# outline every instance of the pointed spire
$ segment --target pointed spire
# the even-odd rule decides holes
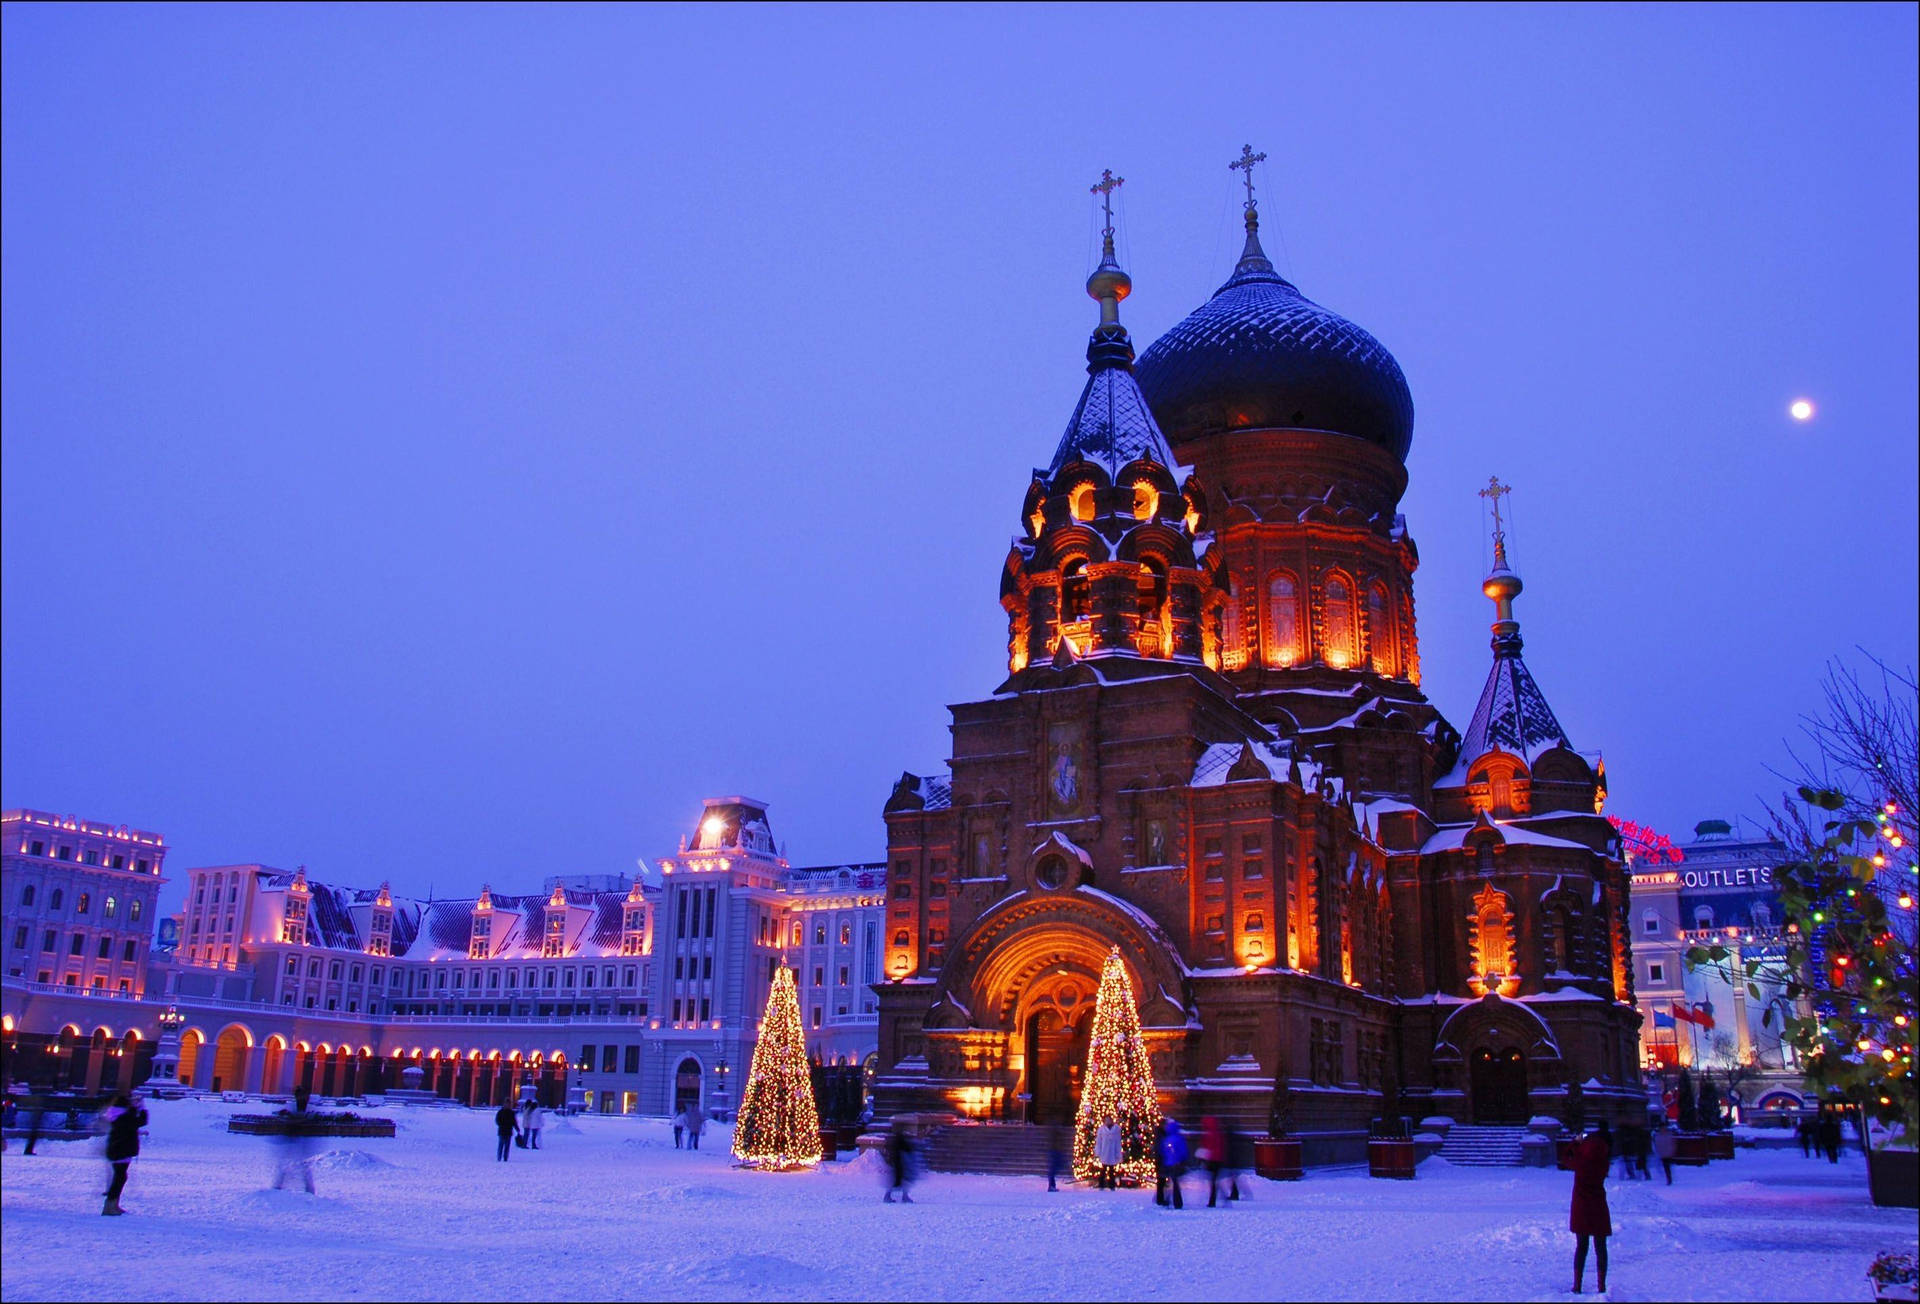
[[[1476,492],[1490,501],[1493,518],[1494,555],[1492,569],[1483,584],[1483,593],[1496,604],[1496,619],[1491,628],[1494,636],[1492,646],[1498,656],[1518,656],[1522,647],[1518,621],[1513,617],[1512,601],[1524,589],[1520,577],[1509,569],[1499,500],[1511,493],[1511,487],[1501,484],[1495,476],[1490,476],[1488,486]]]
[[[1263,152],[1255,153],[1250,145],[1243,145],[1242,155],[1228,165],[1231,170],[1242,172],[1247,196],[1243,204],[1246,235],[1242,255],[1228,284],[1248,276],[1276,277],[1277,273],[1265,254],[1258,237],[1259,218],[1254,190],[1253,169],[1255,165],[1265,161],[1268,156]]]

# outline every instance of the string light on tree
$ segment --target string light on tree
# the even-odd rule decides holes
[[[747,1166],[776,1170],[810,1167],[822,1158],[818,1114],[813,1094],[795,979],[791,969],[782,964],[775,973],[735,1127],[732,1153]]]
[[[1155,1131],[1161,1116],[1149,1059],[1139,1021],[1132,985],[1117,946],[1105,961],[1094,1014],[1083,1090],[1075,1128],[1073,1158],[1074,1175],[1084,1181],[1095,1180],[1099,1167],[1093,1146],[1098,1127],[1111,1120],[1119,1124],[1122,1140],[1120,1176],[1138,1182],[1152,1181],[1154,1170],[1152,1151]]]

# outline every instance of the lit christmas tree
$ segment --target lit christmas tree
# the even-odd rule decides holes
[[[1152,1181],[1154,1170],[1152,1151],[1155,1132],[1161,1116],[1147,1050],[1142,1036],[1131,983],[1116,946],[1106,960],[1096,1002],[1087,1069],[1075,1129],[1073,1166],[1077,1178],[1093,1181],[1099,1169],[1094,1147],[1097,1128],[1109,1120],[1119,1123],[1122,1140],[1120,1176],[1137,1181]]]
[[[813,1095],[794,973],[783,965],[776,971],[734,1129],[733,1154],[748,1166],[770,1169],[789,1169],[817,1164],[822,1157],[818,1115]]]

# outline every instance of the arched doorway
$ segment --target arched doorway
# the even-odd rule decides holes
[[[1025,1060],[1026,1119],[1033,1123],[1069,1122],[1077,1110],[1082,1076],[1087,1062],[1094,1004],[1094,978],[1075,965],[1060,967],[1033,980],[1021,1005],[1026,1014],[1022,1026]]]
[[[217,1092],[224,1090],[243,1090],[246,1086],[247,1053],[251,1044],[251,1038],[245,1030],[237,1026],[229,1026],[217,1036],[210,1089]]]
[[[197,1079],[201,1069],[201,1049],[205,1039],[203,1034],[194,1028],[182,1032],[178,1056],[177,1079],[182,1085],[196,1088],[200,1085]]]
[[[1518,1048],[1510,1047],[1496,1049],[1484,1047],[1473,1052],[1470,1066],[1473,1119],[1476,1124],[1523,1124],[1528,1116],[1527,1076],[1524,1056]]]
[[[676,1069],[674,1091],[674,1107],[675,1113],[701,1101],[701,1067],[695,1059],[690,1057],[682,1060]]]
[[[1052,1007],[1043,1007],[1027,1020],[1025,1047],[1028,1079],[1030,1121],[1039,1123],[1070,1122],[1078,1106],[1080,1083],[1087,1058],[1091,1021],[1084,1010],[1076,1019]]]

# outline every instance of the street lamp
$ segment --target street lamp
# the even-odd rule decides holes
[[[729,1070],[729,1066],[725,1056],[721,1055],[714,1066],[717,1079],[715,1094],[720,1098],[719,1103],[723,1111],[728,1108],[726,1099],[727,1093],[727,1074]]]

